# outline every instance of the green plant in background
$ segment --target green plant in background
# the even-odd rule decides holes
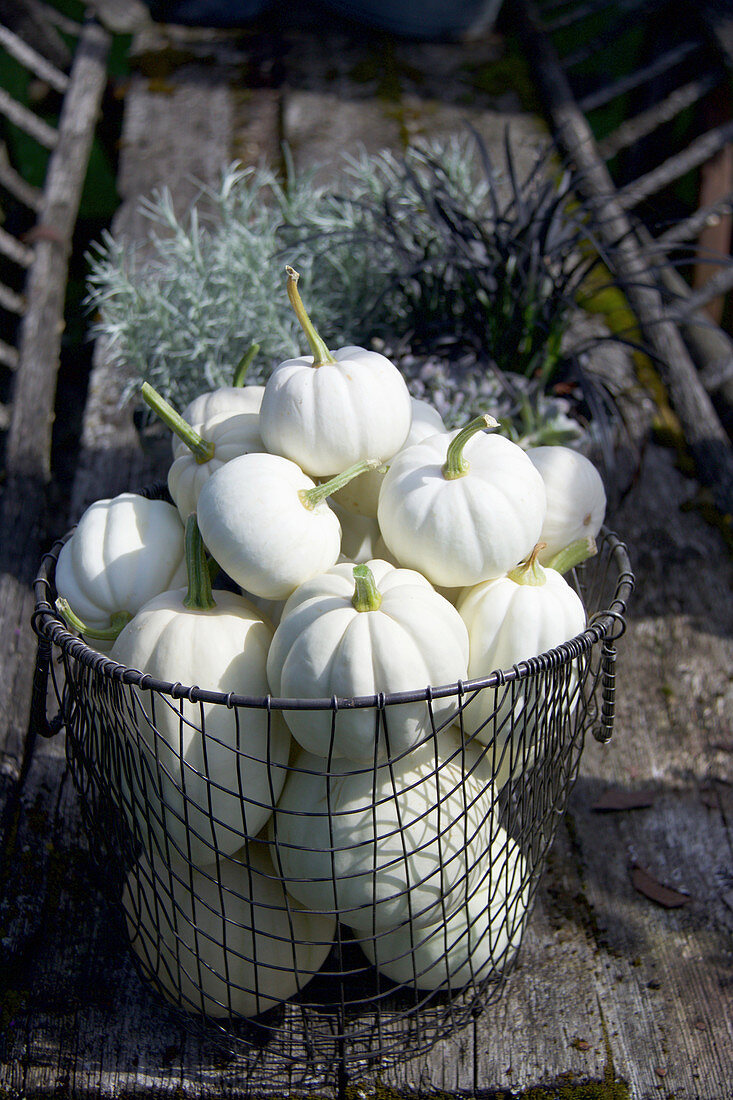
[[[518,180],[508,139],[505,168],[500,175],[478,138],[410,149],[401,158],[386,152],[347,159],[339,194],[314,186],[313,177],[289,170],[285,183],[267,169],[227,169],[218,189],[202,189],[201,199],[182,217],[164,190],[142,204],[153,230],[144,251],[106,234],[90,258],[89,302],[99,314],[94,333],[105,337],[111,356],[130,373],[128,397],[145,378],[174,405],[181,406],[202,389],[229,383],[234,366],[255,340],[262,348],[250,376],[260,381],[276,362],[301,352],[301,338],[285,292],[284,263],[299,269],[311,312],[331,344],[376,343],[398,362],[414,395],[431,398],[450,426],[489,406],[513,436],[532,443],[579,440],[584,431],[566,399],[554,396],[550,388],[566,372],[576,350],[567,340],[578,293],[595,262],[587,211],[580,207],[569,174],[553,181],[544,155],[526,179]]]

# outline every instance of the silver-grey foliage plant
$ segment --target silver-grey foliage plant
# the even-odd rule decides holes
[[[302,295],[311,316],[329,345],[370,344],[376,339],[407,351],[402,367],[413,394],[433,399],[449,426],[464,421],[470,410],[488,406],[501,417],[512,403],[491,372],[457,373],[440,368],[440,352],[415,357],[409,347],[412,302],[398,290],[423,270],[440,272],[445,252],[445,232],[426,203],[426,177],[438,162],[444,192],[471,223],[479,223],[490,204],[486,177],[477,169],[474,151],[466,141],[454,140],[438,147],[410,150],[402,159],[386,153],[345,158],[344,182],[338,194],[314,185],[312,176],[289,171],[285,184],[267,167],[225,169],[219,188],[202,187],[198,200],[183,214],[177,213],[168,190],[160,190],[140,205],[152,228],[145,245],[132,245],[107,233],[90,256],[89,303],[98,315],[92,334],[104,337],[108,354],[129,378],[124,397],[129,398],[144,378],[179,409],[201,391],[230,383],[236,365],[254,342],[261,348],[249,372],[249,381],[263,381],[275,364],[305,351],[303,336],[286,296],[285,263],[300,271]],[[581,431],[566,415],[566,404],[545,395],[535,411],[531,442],[541,441],[546,430],[552,438],[569,441]]]

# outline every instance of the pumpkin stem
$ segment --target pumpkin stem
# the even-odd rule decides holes
[[[573,542],[546,561],[545,566],[553,569],[562,574],[567,572],[598,552],[594,537],[586,536]]]
[[[337,362],[325,343],[317,331],[303,305],[298,289],[299,273],[288,265],[286,271],[288,276],[287,289],[288,296],[297,318],[306,336],[313,355],[313,366],[318,367],[326,363],[332,364]]]
[[[378,460],[370,459],[358,462],[341,473],[311,489],[301,489],[298,494],[300,500],[304,507],[312,510],[322,501],[342,488],[355,478],[366,471],[381,468],[383,464]]]
[[[110,628],[91,627],[78,617],[65,598],[59,597],[56,601],[56,610],[70,628],[91,639],[103,641],[114,641],[127,623],[132,619],[132,615],[126,611],[120,611],[113,614],[110,618]]]
[[[359,564],[354,567],[353,572],[355,587],[352,603],[353,607],[359,612],[365,612],[378,610],[382,602],[382,597],[378,589],[372,572],[366,564]]]
[[[443,476],[449,481],[466,475],[470,467],[463,454],[465,446],[469,439],[479,431],[488,428],[494,428],[499,426],[499,422],[490,415],[486,414],[473,419],[462,429],[458,432],[449,445],[445,463],[442,468]]]
[[[528,557],[507,574],[508,578],[521,585],[540,586],[545,584],[547,578],[545,570],[538,559],[539,552],[546,547],[546,543],[538,542]]]
[[[199,529],[195,513],[191,513],[187,518],[185,530],[185,547],[188,584],[188,591],[182,603],[191,610],[203,611],[210,610],[216,606],[212,593],[211,577],[204,544]]]
[[[203,464],[209,461],[214,457],[215,450],[213,442],[204,439],[193,428],[148,382],[142,382],[141,394],[146,403],[156,414],[189,448],[198,464]]]
[[[259,343],[253,343],[246,353],[242,357],[238,363],[234,371],[232,385],[237,388],[244,386],[246,375],[250,366],[260,349]]]

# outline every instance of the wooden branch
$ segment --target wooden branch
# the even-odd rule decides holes
[[[28,268],[32,263],[34,256],[33,250],[17,239],[0,226],[0,253],[21,267]]]
[[[17,126],[49,150],[54,148],[57,142],[57,131],[25,107],[14,100],[4,89],[0,87],[0,114],[4,115],[10,122]]]
[[[706,132],[695,139],[682,151],[669,158],[665,162],[638,179],[620,189],[617,194],[617,201],[624,210],[630,210],[651,195],[658,192],[691,170],[701,166],[733,140],[733,119]]]
[[[595,91],[588,94],[577,102],[580,111],[587,112],[604,105],[664,73],[684,60],[699,47],[696,42],[684,42],[656,58],[646,66]]]
[[[552,45],[543,31],[535,5],[529,0],[516,0],[514,8],[525,48],[537,77],[559,142],[579,172],[581,188],[597,220],[599,234],[612,251],[618,279],[635,314],[682,426],[701,481],[712,489],[716,504],[723,514],[733,515],[733,452],[730,441],[702,384],[680,334],[674,325],[664,318],[661,296],[635,238],[627,215],[618,198],[611,178],[597,151],[594,136],[587,121],[579,109]]]
[[[0,365],[12,370],[17,369],[18,359],[18,354],[17,349],[0,340]],[[3,426],[3,430],[9,425],[9,418],[7,415]]]
[[[41,208],[42,202],[42,192],[37,188],[27,183],[23,178],[13,167],[10,163],[5,142],[0,142],[0,188],[4,188],[10,194],[28,208],[38,212]]]
[[[71,52],[68,46],[57,30],[49,15],[53,10],[35,0],[0,0],[0,22],[35,50],[61,70],[66,70],[71,62]],[[78,26],[73,38],[77,38],[80,30]]]
[[[713,89],[720,81],[720,75],[715,73],[705,73],[697,78],[673,90],[661,100],[633,117],[625,120],[619,127],[598,143],[598,149],[602,159],[607,160],[649,135],[666,123],[676,118],[679,113],[695,104]]]
[[[29,623],[34,604],[32,586],[45,534],[45,501],[49,479],[52,428],[69,251],[97,117],[105,84],[109,36],[97,23],[86,25],[77,49],[59,124],[59,140],[49,165],[39,224],[53,227],[54,233],[38,239],[26,289],[28,305],[22,328],[5,457],[6,476],[0,509],[0,619],[4,626],[0,642],[0,679],[6,692],[4,752],[8,763],[21,760],[27,725],[35,644]]]
[[[730,214],[733,209],[733,189],[725,195],[709,205],[701,207],[687,218],[673,225],[656,238],[657,242],[666,248],[672,245],[691,241],[697,238],[700,230],[706,226],[716,224],[721,218]]]
[[[672,318],[678,323],[689,351],[698,369],[700,382],[708,393],[718,395],[733,409],[733,339],[707,317],[696,311],[694,303],[690,303],[690,287],[670,263],[661,263],[658,269],[660,280],[680,304],[680,315]],[[656,243],[649,233],[640,229],[639,233],[648,253],[654,249]],[[672,314],[668,309],[667,316]]]
[[[0,283],[0,308],[17,315],[21,316],[25,313],[26,305],[25,297],[8,288],[4,284]]]
[[[0,43],[9,54],[40,79],[62,94],[67,91],[69,80],[67,74],[55,66],[15,34],[0,24]]]

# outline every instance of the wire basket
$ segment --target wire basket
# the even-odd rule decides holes
[[[569,576],[585,603],[589,624],[583,633],[549,652],[479,680],[373,697],[308,700],[226,695],[190,685],[162,682],[112,661],[70,633],[55,611],[54,570],[65,535],[44,558],[35,585],[34,629],[40,637],[34,691],[34,726],[47,736],[65,727],[67,755],[92,853],[102,867],[142,973],[191,1026],[202,1028],[236,1054],[276,1073],[285,1067],[325,1079],[335,1071],[354,1078],[378,1058],[383,1064],[427,1051],[498,998],[518,950],[553,837],[575,780],[586,731],[606,742],[614,729],[615,652],[633,582],[625,546],[611,532],[602,532],[598,553]],[[298,710],[329,724],[332,749],[342,724],[366,715],[385,751],[359,766],[333,754],[323,760],[284,749],[284,719]],[[421,715],[426,733],[409,752],[389,753],[390,731],[410,708]],[[59,712],[49,723],[45,713],[50,674]]]

